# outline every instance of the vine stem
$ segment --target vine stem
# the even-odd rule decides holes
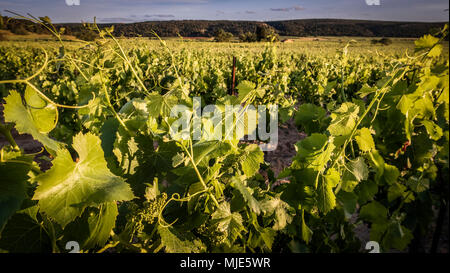
[[[99,72],[99,73],[102,80],[102,88],[104,92],[107,103],[109,107],[113,113],[115,117],[128,133],[132,136],[134,135],[128,128],[116,111],[111,103],[111,101],[105,84],[103,80],[103,75],[100,69]]]
[[[353,128],[350,135],[346,140],[344,144],[337,157],[336,157],[331,165],[330,169],[334,168],[338,161],[345,153],[346,147],[347,149],[348,144],[352,142],[353,137],[358,129],[358,128],[367,115],[368,115],[377,101],[379,101],[380,96],[384,99],[384,95],[387,91],[388,90],[384,90],[390,82],[394,80],[397,73],[401,69],[396,69],[398,70],[394,71],[393,75],[390,79],[386,81],[380,89],[380,92],[377,93],[363,114],[359,119],[356,124]],[[342,186],[342,182],[341,180],[335,191],[336,195],[340,190]],[[404,72],[397,78],[402,78],[406,71],[402,71]]]
[[[43,173],[39,168],[35,166],[31,163],[23,161],[17,160],[6,160],[5,162],[1,161],[1,163],[13,163],[26,165],[30,166],[31,170],[39,174],[41,174]]]
[[[89,106],[89,104],[82,106],[74,106],[62,105],[55,102],[49,98],[41,91],[34,85],[30,82],[33,79],[43,72],[46,67],[47,67],[49,62],[48,57],[48,55],[45,49],[41,49],[44,51],[45,57],[44,63],[39,70],[32,75],[24,79],[12,80],[4,80],[0,81],[0,84],[6,84],[8,83],[13,84],[17,84],[22,83],[27,85],[35,91],[36,91],[41,98],[45,100],[49,103],[52,104],[57,107],[62,108],[75,109],[79,109],[84,108]]]
[[[98,253],[102,253],[108,249],[111,248],[116,247],[120,242],[121,241],[116,241],[116,242],[105,245],[103,248],[96,252]]]
[[[208,192],[207,188],[203,190],[198,192],[192,195],[188,195],[187,197],[181,198],[181,197],[178,193],[174,193],[169,200],[167,200],[160,210],[158,214],[158,224],[163,227],[167,228],[171,226],[176,223],[179,219],[174,220],[171,224],[165,225],[160,222],[168,223],[164,220],[162,214],[164,210],[168,205],[171,201],[180,202],[186,202],[190,201],[193,197],[204,193],[208,193]],[[154,233],[156,229],[156,226],[149,237],[151,238]]]
[[[35,86],[30,82],[27,80],[25,80],[24,83],[25,83],[38,93],[41,97],[49,103],[54,105],[55,106],[60,108],[75,109],[80,109],[84,108],[89,107],[89,104],[88,104],[81,106],[72,106],[59,104],[55,102],[46,96]],[[93,99],[95,98],[95,93],[93,93],[94,98]]]
[[[377,93],[369,105],[366,110],[360,118],[357,123],[353,128],[350,135],[346,140],[343,146],[338,155],[334,160],[330,168],[331,170],[335,166],[338,161],[344,154],[348,144],[352,142],[353,137],[357,130],[359,126],[371,110],[375,103],[379,102],[377,108],[375,115],[378,113],[378,109],[387,91],[387,90],[382,91],[388,86],[388,84],[397,78],[401,79],[405,75],[407,71],[405,68],[401,74],[402,75],[396,76],[399,71],[405,67],[402,67],[395,70],[392,77],[384,83],[382,87],[380,88],[381,92]],[[409,59],[414,59],[421,58],[421,61],[423,61],[427,55],[429,51],[430,51],[439,43],[444,39],[442,37],[428,52],[416,57],[412,57]],[[335,190],[335,195],[339,192],[342,186],[342,180]],[[372,120],[371,122],[373,122],[373,118]]]
[[[196,165],[196,163],[193,157],[189,151],[187,149],[183,143],[179,142],[182,148],[188,156],[198,177],[200,181],[200,182],[204,188],[204,190],[208,191],[209,194],[211,198],[217,207],[219,207],[219,203],[213,194],[210,192],[209,191],[207,186],[203,179],[203,178],[198,169]],[[192,140],[190,143],[191,151],[193,151],[192,144]]]
[[[122,244],[127,247],[133,249],[140,251],[142,253],[143,249],[141,249],[138,247],[124,240],[112,230],[111,229],[110,235],[112,238],[112,239],[121,244]]]
[[[140,78],[137,74],[137,73],[130,61],[126,55],[122,47],[116,38],[112,34],[109,30],[105,30],[115,43],[119,49],[125,61],[127,62],[131,69],[134,75],[138,82],[146,93],[148,90]],[[97,25],[95,24],[98,30],[99,30]]]
[[[179,74],[179,72],[177,67],[175,64],[176,62],[175,57],[169,47],[168,47],[166,42],[162,40],[160,36],[154,31],[153,30],[153,34],[157,37],[160,42],[164,47],[169,54],[171,58],[172,62],[172,64],[171,64],[173,68],[180,85],[184,93],[185,86]]]
[[[62,31],[60,34],[57,30],[56,30],[53,24],[51,24],[51,29],[48,24],[42,21],[28,13],[28,15],[32,18],[29,18],[20,14],[7,10],[5,11],[7,12],[16,15],[16,17],[20,19],[29,20],[37,24],[39,24],[48,30],[56,37],[63,48],[64,48],[64,43],[61,38]],[[69,58],[70,61],[76,68],[81,74],[86,81],[90,81],[88,79],[83,72],[76,64],[73,60],[72,58]],[[35,77],[41,73],[44,67],[44,65],[39,72],[35,73],[36,74],[31,77],[27,78],[29,80]],[[47,54],[44,49],[44,51],[47,58]],[[65,108],[69,108],[67,107],[62,107]]]
[[[15,148],[13,149],[19,149],[19,147],[12,136],[9,126],[6,126],[2,124],[0,124],[0,134],[3,134],[8,142]]]

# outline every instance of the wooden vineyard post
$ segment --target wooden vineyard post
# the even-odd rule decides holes
[[[235,84],[236,68],[236,58],[237,57],[233,56],[233,60],[232,75],[232,82],[231,89],[231,93],[234,97],[236,95],[235,90]]]

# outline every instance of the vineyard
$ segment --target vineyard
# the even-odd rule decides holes
[[[62,39],[62,30],[54,27],[50,21],[30,18],[51,31],[55,40],[43,42],[0,42],[0,96],[3,108],[0,127],[0,252],[43,252],[66,253],[68,242],[77,242],[81,252],[196,253],[321,253],[364,252],[367,241],[378,242],[381,252],[404,251],[436,251],[444,220],[448,216],[449,162],[449,58],[446,28],[413,41],[398,41],[389,46],[371,44],[366,40],[355,38],[325,42],[307,41],[290,44],[274,43],[218,43],[189,41],[182,38],[165,40],[159,39],[120,39],[113,36],[113,28],[100,29],[96,24],[86,26],[100,35],[95,42],[69,42]],[[201,105],[214,105],[222,110],[229,105],[240,105],[245,110],[251,105],[278,105],[278,131],[294,138],[288,145],[281,136],[277,145],[293,155],[279,164],[271,151],[262,151],[259,146],[267,140],[249,140],[243,136],[257,129],[246,126],[243,134],[220,130],[225,135],[233,135],[233,139],[213,140],[208,136],[217,132],[210,119],[190,113],[188,136],[197,117],[203,129],[201,139],[174,139],[170,131],[176,120],[171,114],[174,107],[181,104],[191,110],[197,101],[193,98],[201,98]],[[29,151],[17,140],[28,134],[37,144],[37,150]],[[242,111],[232,118],[237,124],[249,119],[250,113]],[[369,238],[361,239],[356,230],[362,226],[367,230]],[[234,91],[232,62],[233,56],[237,59]]]

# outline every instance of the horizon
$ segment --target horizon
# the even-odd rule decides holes
[[[381,22],[390,23],[388,22],[401,23],[438,23],[436,24],[443,23],[449,23],[449,20],[445,21],[406,21],[384,20],[379,20],[359,19],[337,18],[310,18],[304,19],[301,18],[297,19],[275,20],[259,21],[261,20],[252,20],[230,19],[215,19],[217,20],[212,19],[208,20],[209,19],[181,19],[159,20],[152,20],[131,22],[127,22],[123,23],[123,22],[110,23],[100,22],[102,23],[97,22],[98,25],[113,24],[135,24],[151,22],[173,22],[194,21],[217,22],[258,22],[262,23],[273,22],[299,21],[318,20],[318,21],[331,20],[352,21]],[[76,24],[87,23],[91,23],[94,21],[85,21],[81,22],[59,22],[55,24]]]
[[[11,16],[4,11],[9,10],[23,14],[29,13],[35,16],[48,16],[56,23],[71,23],[92,22],[95,16],[99,24],[135,23],[173,21],[243,21],[264,22],[302,20],[352,20],[398,22],[448,22],[448,12],[449,2],[444,0],[342,0],[338,3],[330,0],[303,1],[293,0],[280,0],[275,3],[265,0],[249,0],[245,1],[231,0],[226,1],[212,0],[132,0],[128,1],[120,0],[46,0],[34,1],[28,0],[0,1],[0,11],[3,16]],[[376,2],[380,5],[368,5]]]

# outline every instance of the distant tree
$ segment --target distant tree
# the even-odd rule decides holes
[[[374,39],[370,42],[373,44],[376,44],[389,45],[393,43],[393,41],[389,38],[383,38],[381,39]]]
[[[254,42],[258,41],[256,33],[248,32],[245,33],[240,35],[239,38],[241,42]]]
[[[95,41],[96,38],[98,38],[98,34],[94,31],[92,30],[84,29],[80,31],[76,33],[75,32],[75,37],[78,39],[86,41]]]
[[[265,25],[261,25],[257,26],[256,32],[257,40],[260,41],[279,41],[279,37],[274,28],[268,25],[264,24]]]
[[[214,40],[217,42],[228,42],[234,37],[232,33],[227,32],[220,28],[216,35]]]
[[[0,13],[0,30],[4,28],[4,23],[2,15]],[[0,33],[0,41],[4,41],[8,39],[7,38],[5,34],[1,32]]]
[[[389,45],[393,43],[393,41],[391,39],[387,38],[383,38],[381,39],[380,39],[379,43],[385,45]]]
[[[215,37],[220,29],[226,30],[236,36],[240,35],[245,37],[240,41],[252,41],[252,35],[247,35],[248,32],[252,32],[256,35],[256,29],[258,28],[259,37],[258,40],[265,41],[271,40],[267,37],[275,37],[279,35],[286,36],[346,36],[381,37],[413,37],[420,37],[428,33],[432,27],[432,33],[444,27],[444,23],[411,23],[406,25],[403,23],[384,24],[374,21],[363,22],[348,20],[322,19],[324,20],[300,20],[274,21],[265,23],[244,21],[201,21],[197,20],[181,21],[151,21],[142,23],[126,24],[118,24],[113,35],[129,37],[140,35],[152,37],[153,33],[152,30],[157,30],[159,36],[164,37],[176,37],[178,33],[184,37]],[[25,20],[3,17],[4,29],[12,31],[21,24],[23,28],[15,31],[21,33],[23,29],[27,32],[32,33],[45,34],[49,33],[44,26]],[[65,35],[75,35],[75,33],[82,32],[83,24],[58,24],[59,27],[66,27]],[[41,17],[42,23],[46,25],[50,24],[51,20],[47,17]],[[100,24],[100,27],[109,26],[109,24]]]
[[[18,25],[14,26],[11,30],[11,32],[17,35],[27,35],[28,33],[28,32],[23,25]]]

